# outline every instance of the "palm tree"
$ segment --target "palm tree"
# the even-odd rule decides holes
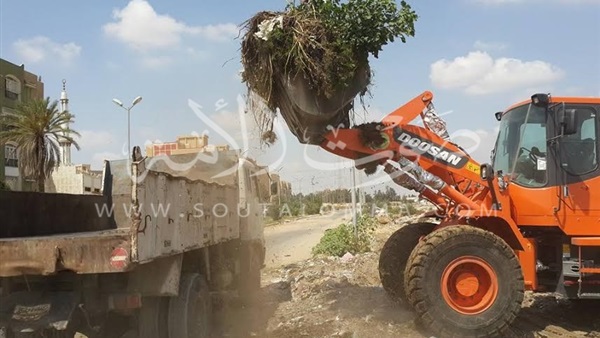
[[[60,112],[57,107],[58,101],[50,102],[50,98],[43,99],[35,99],[19,104],[14,112],[6,113],[2,119],[3,128],[0,132],[0,144],[11,142],[16,143],[19,160],[19,170],[22,177],[32,178],[37,181],[38,191],[44,192],[46,179],[50,176],[52,172],[61,162],[59,147],[59,141],[62,139],[70,142],[79,150],[79,146],[71,135],[80,136],[77,132],[65,126],[73,122],[74,116],[68,112]]]

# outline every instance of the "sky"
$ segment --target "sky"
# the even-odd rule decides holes
[[[156,141],[174,141],[178,135],[208,133],[211,143],[228,145],[242,150],[292,183],[295,192],[306,192],[328,188],[349,187],[352,183],[350,163],[313,146],[299,144],[280,118],[276,120],[279,139],[276,145],[265,149],[258,146],[255,124],[250,115],[243,113],[245,86],[240,80],[240,30],[243,22],[262,10],[284,10],[285,0],[246,1],[193,0],[165,1],[86,1],[66,0],[55,2],[30,0],[16,1],[0,0],[0,57],[16,64],[24,64],[27,70],[42,76],[47,97],[59,99],[63,78],[67,81],[70,110],[76,117],[72,128],[80,132],[80,151],[73,149],[73,162],[90,164],[99,170],[104,159],[124,158],[127,153],[127,113],[111,101],[115,97],[128,106],[136,96],[143,96],[142,101],[131,110],[131,143],[139,146]],[[371,57],[370,63],[374,76],[367,109],[357,122],[376,121],[427,89],[433,91],[436,110],[442,114],[453,140],[461,145],[478,161],[487,162],[498,125],[493,114],[538,92],[555,95],[600,96],[600,0],[408,0],[419,16],[415,36],[385,46],[377,59]],[[388,183],[376,180],[385,176],[379,173],[371,177],[357,175],[358,184],[368,185],[367,192]]]

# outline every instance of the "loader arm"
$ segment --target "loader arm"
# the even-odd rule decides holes
[[[394,181],[407,188],[418,191],[422,196],[443,209],[460,205],[472,210],[480,207],[482,203],[490,203],[487,199],[488,184],[480,178],[480,164],[456,144],[450,141],[443,122],[437,115],[433,106],[433,93],[425,91],[391,113],[377,123],[370,123],[347,129],[333,130],[324,135],[325,140],[320,146],[329,152],[355,161],[357,169],[366,169],[366,173],[373,172],[380,165],[389,168],[390,162],[395,163],[401,162],[410,167],[409,173],[415,179],[406,184],[410,179],[405,177]],[[389,169],[388,174],[406,175],[407,170],[401,168],[400,171]],[[423,119],[423,126],[411,124],[419,115]]]

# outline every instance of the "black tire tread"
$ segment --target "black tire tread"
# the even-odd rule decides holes
[[[521,309],[524,296],[524,282],[520,264],[513,250],[504,240],[492,233],[476,227],[465,225],[456,225],[439,229],[426,236],[415,248],[409,257],[405,274],[405,285],[410,303],[417,313],[418,319],[428,328],[435,333],[443,337],[509,337],[511,330],[510,325],[518,315]],[[503,321],[477,332],[457,332],[445,326],[436,318],[430,312],[428,300],[425,294],[423,276],[424,269],[430,262],[430,253],[441,243],[456,236],[474,237],[478,240],[483,239],[489,240],[502,254],[513,271],[513,276],[517,276],[511,287],[512,299],[509,308],[504,314]]]
[[[379,275],[382,286],[390,298],[399,303],[407,304],[408,302],[404,285],[404,272],[407,261],[411,253],[421,237],[431,233],[436,225],[436,223],[420,222],[408,224],[395,231],[388,239],[382,248],[379,259]]]
[[[192,332],[188,332],[188,322],[183,320],[190,301],[193,301],[194,297],[202,297],[201,299],[207,303],[209,309],[208,313],[203,314],[206,316],[212,316],[212,302],[210,297],[208,284],[203,276],[197,273],[188,273],[181,276],[179,294],[177,297],[172,297],[169,302],[168,326],[169,332],[169,337],[189,338],[194,337]],[[210,324],[212,318],[208,317],[207,323]],[[196,288],[196,283],[199,283],[197,290]]]

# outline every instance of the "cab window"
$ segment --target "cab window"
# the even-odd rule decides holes
[[[598,166],[597,153],[597,129],[596,114],[594,110],[587,108],[567,108],[575,111],[577,126],[577,133],[571,135],[567,135],[563,137],[560,143],[561,166],[571,175],[577,176],[586,174],[596,170]]]

